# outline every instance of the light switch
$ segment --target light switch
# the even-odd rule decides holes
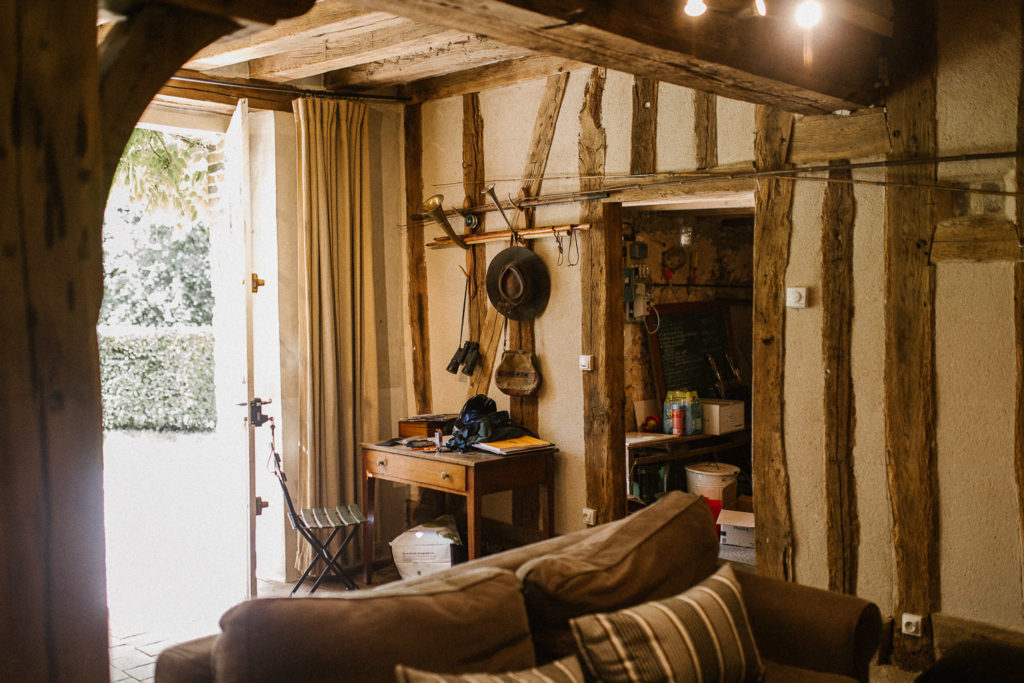
[[[586,371],[593,371],[593,357],[590,355],[580,355],[579,360],[579,365],[581,370]]]
[[[807,289],[804,287],[791,287],[786,289],[786,306],[790,308],[805,308],[807,305]]]

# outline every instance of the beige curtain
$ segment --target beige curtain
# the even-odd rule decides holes
[[[301,371],[299,451],[297,506],[307,507],[357,502],[360,472],[357,445],[360,440],[376,438],[378,419],[377,368],[372,253],[369,142],[366,105],[353,102],[313,98],[296,100],[293,105],[298,139],[299,207],[299,302]],[[295,566],[304,570],[312,556],[307,543],[300,541]]]

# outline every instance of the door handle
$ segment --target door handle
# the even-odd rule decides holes
[[[251,275],[251,290],[253,293],[257,293],[260,287],[265,285],[265,281],[259,278],[257,273],[253,272]]]
[[[269,502],[262,499],[261,497],[257,496],[255,499],[255,505],[254,514],[257,516],[261,515],[263,510],[269,507]]]

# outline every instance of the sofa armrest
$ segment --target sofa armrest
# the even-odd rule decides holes
[[[165,650],[158,656],[155,672],[155,682],[160,683],[212,683],[213,679],[212,662],[211,658],[216,635],[206,637],[184,642],[173,646]]]
[[[761,576],[747,572],[737,572],[757,646],[763,657],[776,663],[849,676],[863,682],[868,681],[870,661],[878,646],[881,630],[881,616],[877,606],[860,598]]]

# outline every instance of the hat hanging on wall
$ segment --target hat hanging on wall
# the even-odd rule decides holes
[[[532,251],[523,247],[513,246],[503,250],[496,255],[488,267],[486,275],[486,288],[489,300],[496,310],[512,320],[520,321],[533,319],[544,311],[550,295],[550,278],[546,266],[540,257]]]

